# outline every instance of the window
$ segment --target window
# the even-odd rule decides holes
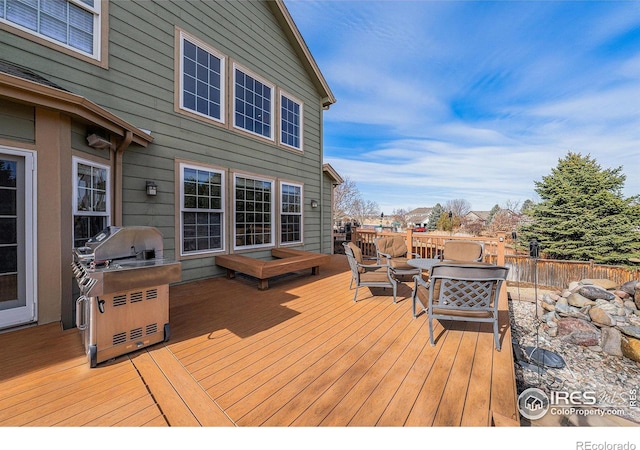
[[[101,0],[0,0],[0,21],[7,23],[17,28],[86,55],[99,59],[99,51],[100,9]]]
[[[110,222],[110,167],[77,158],[73,158],[74,170],[73,168],[74,188],[73,206],[74,216],[73,246],[77,247],[85,245],[86,241],[108,226]]]
[[[302,242],[302,186],[288,183],[281,183],[281,227],[280,235],[281,243],[298,243]]]
[[[180,37],[181,53],[181,75],[180,104],[181,108],[220,122],[224,122],[224,71],[225,59],[214,50],[181,33]]]
[[[224,250],[224,203],[225,193],[224,172],[220,170],[182,164],[180,165],[181,179],[181,229],[182,255]]]
[[[281,125],[280,136],[280,141],[283,145],[291,147],[298,150],[302,150],[302,103],[294,99],[287,94],[281,93],[281,114],[280,121]]]
[[[235,175],[234,179],[235,227],[235,248],[248,248],[268,246],[273,246],[274,242],[273,188],[274,184],[273,180],[269,180],[253,178],[247,176]]]
[[[272,122],[273,110],[273,86],[259,80],[238,67],[234,67],[234,126],[254,134],[273,140],[273,126]]]

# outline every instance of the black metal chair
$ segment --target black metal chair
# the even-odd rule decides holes
[[[433,319],[457,321],[471,321],[492,323],[496,349],[501,350],[498,323],[498,305],[500,289],[508,274],[508,268],[484,263],[449,263],[443,262],[433,266],[430,275],[430,281],[426,282],[419,276],[414,276],[415,286],[412,296],[413,302],[413,314],[416,318],[422,311],[428,314],[430,338],[431,345],[435,345],[433,334]]]
[[[397,300],[397,283],[391,274],[389,264],[364,264],[364,262],[360,248],[351,242],[343,243],[352,274],[350,285],[351,290],[355,281],[355,288],[354,301],[356,303],[359,287],[374,287],[391,288],[393,291],[394,304]]]

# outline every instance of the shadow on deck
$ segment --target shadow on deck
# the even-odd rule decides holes
[[[362,289],[355,304],[349,287],[350,275],[344,255],[334,255],[318,276],[295,274],[270,280],[270,289],[258,292],[255,281],[248,276],[229,280],[222,277],[171,286],[170,312],[171,340],[89,368],[77,330],[62,331],[56,323],[0,335],[0,426],[336,426],[466,426],[519,425],[519,419],[506,294],[501,297],[501,352],[495,351],[490,326],[459,323],[437,324],[435,347],[429,344],[426,316],[411,317],[410,284],[400,285],[398,303],[394,305],[390,291]]]

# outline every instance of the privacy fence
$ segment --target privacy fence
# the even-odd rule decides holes
[[[620,284],[633,280],[640,280],[640,268],[631,268],[620,266],[601,265],[592,262],[540,259],[536,259],[521,255],[517,255],[506,239],[506,235],[501,233],[496,237],[472,237],[425,233],[414,233],[411,229],[404,233],[384,232],[367,229],[354,229],[351,235],[351,241],[358,245],[366,256],[375,256],[375,239],[382,236],[401,235],[406,237],[408,248],[426,258],[433,258],[438,256],[446,240],[470,240],[482,242],[484,246],[484,261],[495,264],[504,265],[510,268],[508,282],[517,282],[524,286],[533,285],[537,281],[537,285],[542,287],[559,288],[566,287],[570,282],[585,279],[608,279]]]

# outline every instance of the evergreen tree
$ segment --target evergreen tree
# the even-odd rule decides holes
[[[528,199],[523,203],[521,210],[521,213],[525,213],[525,214],[532,208],[535,203],[532,200]]]
[[[628,263],[629,258],[638,256],[640,249],[640,235],[637,230],[640,223],[640,206],[638,206],[638,196],[630,198],[623,198],[622,191],[626,178],[621,167],[614,169],[603,169],[589,156],[569,152],[564,159],[560,159],[557,167],[550,174],[535,182],[537,192],[542,201],[529,207],[526,212],[533,219],[531,223],[522,227],[520,236],[528,242],[535,237],[540,244],[542,252],[548,257],[554,259],[583,260],[593,260],[598,263],[613,264]]]
[[[444,209],[440,203],[437,203],[432,209],[429,216],[428,221],[428,225],[427,223],[428,230],[433,230],[437,229],[438,222],[442,213],[444,212]]]
[[[499,212],[501,209],[499,205],[497,203],[490,211],[488,216],[487,219],[487,223],[490,224],[493,220],[493,219],[497,212]]]

